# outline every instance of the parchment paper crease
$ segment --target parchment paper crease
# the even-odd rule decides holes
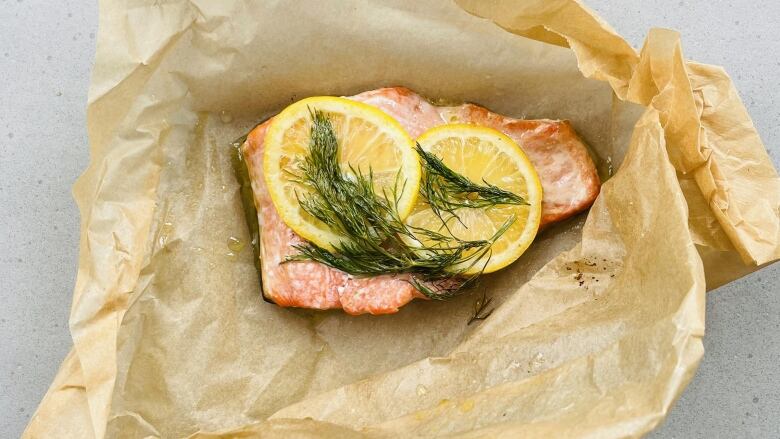
[[[26,431],[24,437],[337,437],[638,437],[656,426],[692,377],[702,355],[705,292],[780,258],[780,180],[728,76],[721,68],[687,61],[677,32],[653,28],[639,54],[582,3],[571,0],[417,2],[406,0],[267,2],[231,0],[101,0],[98,46],[87,113],[92,162],[73,190],[82,215],[79,270],[70,322],[74,346]],[[526,255],[510,268],[486,278],[483,288],[498,306],[486,321],[467,327],[476,294],[443,303],[415,302],[393,316],[373,317],[284,309],[262,302],[250,247],[236,255],[227,248],[228,237],[248,238],[228,151],[230,141],[291,101],[310,95],[347,95],[387,85],[405,85],[433,99],[477,102],[498,112],[519,117],[569,119],[592,148],[603,170],[616,170],[588,214],[543,232]]]

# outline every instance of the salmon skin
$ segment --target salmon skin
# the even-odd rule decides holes
[[[567,121],[549,120],[523,120],[505,117],[473,104],[446,107],[433,105],[421,96],[406,88],[392,87],[365,92],[348,98],[375,106],[393,117],[415,138],[432,127],[448,123],[470,123],[489,127],[502,132],[517,142],[525,152],[538,173],[543,189],[541,227],[570,217],[588,208],[599,193],[600,181],[594,164],[584,144]],[[261,273],[264,297],[282,307],[298,307],[324,310],[340,308],[350,314],[391,314],[415,298],[426,298],[410,284],[408,275],[385,275],[370,277],[356,277],[316,262],[308,261],[284,262],[288,256],[296,254],[294,246],[305,243],[280,218],[272,202],[263,177],[263,148],[266,131],[271,121],[267,120],[251,131],[241,147],[251,182],[260,228],[260,249]]]

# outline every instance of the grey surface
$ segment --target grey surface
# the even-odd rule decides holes
[[[85,125],[85,107],[97,20],[97,8],[93,1],[0,0],[0,195],[0,367],[0,436],[19,437],[70,347],[67,320],[76,270],[79,216],[69,190],[78,174],[87,166],[88,152]],[[708,295],[706,353],[696,377],[663,425],[650,436],[657,438],[780,438],[780,263],[721,288]],[[723,65],[731,74],[776,165],[780,165],[780,92],[777,85],[780,74],[780,3],[776,0],[693,1],[667,0],[589,0],[590,5],[637,48],[651,26],[676,28],[682,32],[686,57],[702,62]]]
[[[85,114],[85,107],[97,25],[97,7],[90,1],[0,0],[0,296],[0,438],[19,437],[72,344],[67,325],[77,266],[79,215],[71,196],[71,186],[88,162]]]

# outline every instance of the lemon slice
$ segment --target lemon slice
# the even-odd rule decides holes
[[[442,222],[422,197],[406,220],[407,225],[428,230],[432,230],[464,240],[488,240],[514,216],[514,223],[493,243],[489,261],[484,259],[470,267],[471,262],[465,262],[466,266],[454,268],[466,269],[465,274],[472,274],[482,271],[489,273],[505,267],[520,257],[532,242],[538,230],[541,216],[542,189],[538,175],[525,154],[513,140],[500,132],[486,127],[463,124],[450,124],[433,128],[422,134],[417,140],[423,149],[440,158],[450,169],[481,185],[485,181],[524,198],[528,205],[505,204],[481,208],[460,208],[455,212],[461,221],[454,220],[448,221],[448,228],[442,228]],[[426,241],[425,237],[418,237],[423,246],[435,244]]]
[[[397,121],[373,106],[343,98],[333,97],[311,97],[290,105],[274,118],[269,127],[265,138],[264,167],[265,181],[275,207],[281,218],[292,230],[303,238],[325,249],[333,250],[333,246],[344,239],[327,225],[303,210],[298,200],[311,194],[310,188],[296,181],[295,175],[299,165],[309,154],[310,131],[313,110],[324,112],[332,124],[338,141],[339,164],[345,172],[350,172],[350,166],[365,175],[371,171],[375,192],[379,195],[396,192],[399,196],[396,207],[401,218],[406,218],[415,204],[421,177],[421,167],[413,141]]]

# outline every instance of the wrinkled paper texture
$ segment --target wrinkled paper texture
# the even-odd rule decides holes
[[[406,0],[278,2],[175,0],[101,0],[99,40],[87,111],[92,162],[73,190],[82,215],[79,270],[70,322],[74,345],[25,433],[25,437],[337,437],[638,437],[658,424],[692,377],[703,353],[705,292],[780,258],[780,180],[729,78],[722,69],[685,60],[677,32],[652,29],[640,54],[577,0],[417,2]],[[475,102],[514,117],[568,119],[591,147],[602,170],[615,170],[589,213],[546,230],[517,264],[486,278],[482,290],[495,300],[496,310],[486,321],[466,326],[479,293],[440,303],[417,301],[391,316],[360,316],[280,308],[262,301],[250,245],[236,254],[227,247],[228,238],[248,239],[228,144],[289,102],[311,95],[345,95],[389,85],[405,85],[432,99]]]

